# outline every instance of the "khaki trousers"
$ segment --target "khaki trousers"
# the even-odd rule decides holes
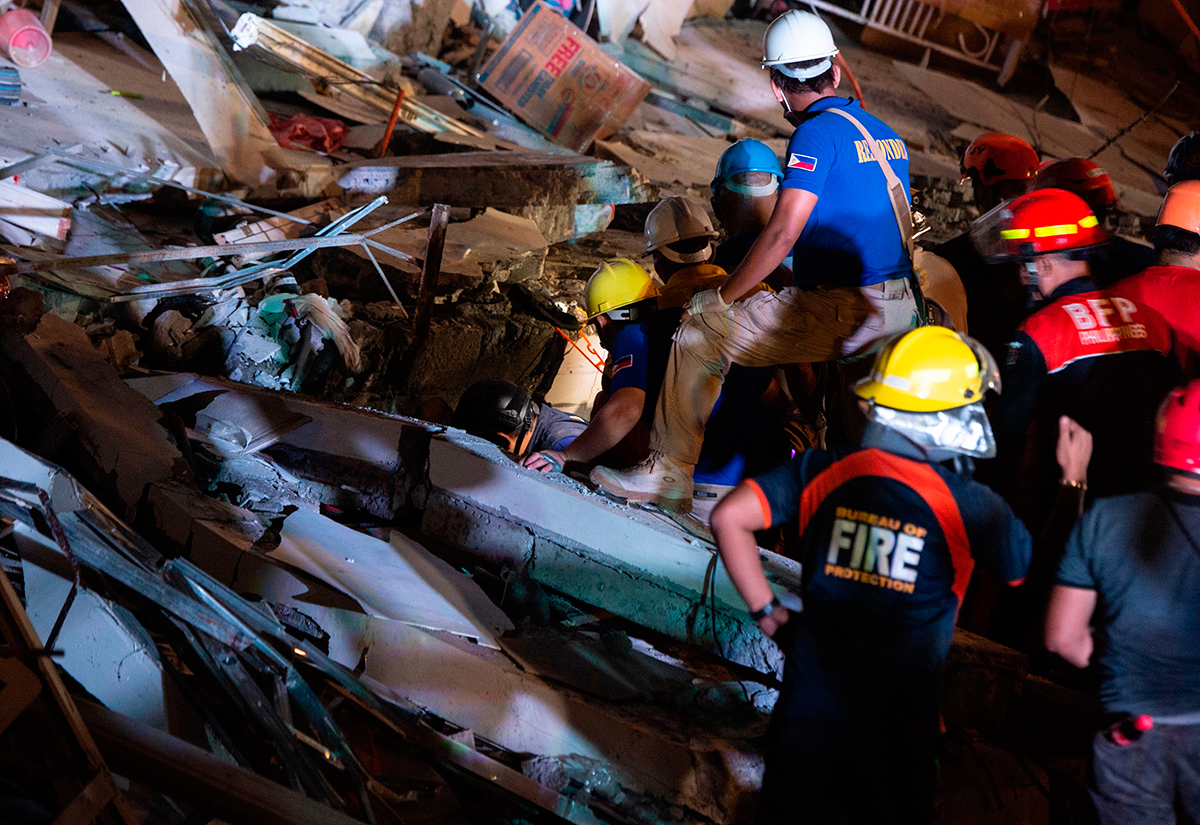
[[[907,279],[896,279],[870,287],[801,289],[792,286],[777,293],[761,292],[734,304],[725,312],[689,317],[676,332],[657,407],[650,447],[683,463],[694,464],[698,461],[706,422],[721,391],[724,377],[732,363],[755,367],[830,361],[869,354],[892,336],[916,326],[916,307]]]

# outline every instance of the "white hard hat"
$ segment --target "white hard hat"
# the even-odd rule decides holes
[[[806,11],[790,10],[772,22],[764,33],[762,67],[776,67],[781,73],[799,80],[805,80],[820,75],[829,69],[832,64],[830,58],[838,53],[829,27],[815,14]],[[790,69],[785,64],[828,58],[817,65],[803,69]]]
[[[709,259],[708,247],[693,253],[681,253],[671,249],[667,245],[680,241],[700,237],[716,238],[717,234],[704,208],[693,200],[676,195],[662,199],[651,211],[645,220],[644,233],[646,244],[646,255],[658,250],[667,258],[677,263],[698,263]]]

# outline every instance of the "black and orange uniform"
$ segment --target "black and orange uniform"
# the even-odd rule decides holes
[[[747,483],[758,493],[767,525],[795,522],[801,535],[803,612],[793,615],[778,640],[785,654],[783,687],[772,718],[766,760],[762,821],[840,822],[845,813],[862,822],[929,822],[932,811],[940,682],[958,611],[977,558],[1014,585],[1023,578],[1030,559],[1031,537],[998,494],[931,461],[921,448],[877,424],[869,424],[861,448],[807,451],[776,470]]]
[[[1166,394],[1181,378],[1170,328],[1161,315],[1139,301],[1105,290],[1098,290],[1090,279],[1080,278],[1065,283],[1051,294],[1048,303],[1023,322],[1009,347],[1003,378],[1004,391],[995,407],[993,421],[1006,488],[1017,510],[1028,523],[1043,523],[1045,504],[1053,501],[1059,472],[1054,459],[1058,417],[1068,415],[1092,433],[1095,447],[1088,471],[1089,493],[1097,497],[1127,493],[1143,488],[1153,479],[1152,451],[1156,411]]]

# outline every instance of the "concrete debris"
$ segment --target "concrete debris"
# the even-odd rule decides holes
[[[662,195],[684,195],[710,205],[715,165],[732,142],[753,136],[783,158],[792,129],[760,68],[765,21],[786,3],[710,1],[293,0],[231,5],[215,0],[127,0],[122,8],[65,3],[51,58],[12,85],[0,67],[0,97],[19,95],[0,123],[0,483],[0,562],[44,646],[88,702],[79,711],[135,798],[166,825],[221,819],[231,823],[569,822],[578,825],[739,825],[754,819],[768,720],[781,692],[782,651],[751,619],[721,562],[706,521],[603,496],[577,475],[528,471],[494,444],[447,426],[466,388],[483,378],[507,379],[557,408],[588,418],[606,385],[603,339],[586,320],[585,283],[603,260],[645,258],[644,218]],[[1027,52],[1006,90],[948,73],[983,30],[982,4],[955,3],[901,60],[876,50],[881,33],[834,33],[850,86],[905,139],[926,288],[963,324],[967,297],[947,263],[926,250],[966,232],[979,211],[958,164],[967,142],[985,131],[1006,131],[1033,142],[1043,159],[1089,155],[1142,116],[1158,81],[1127,70],[1125,50],[1079,55],[1067,45],[1093,36],[1075,17],[1051,15],[1055,63],[1045,66],[1023,27],[1002,47],[964,56],[978,65]],[[941,700],[946,729],[939,822],[1043,822],[1065,810],[1075,822],[1093,710],[1077,694],[1043,679],[1036,659],[960,629],[954,633]],[[1177,137],[1191,130],[1200,99],[1183,84],[1177,97],[1095,158],[1116,179],[1131,235],[1158,210],[1161,164]],[[795,534],[759,534],[770,589],[796,609],[803,572],[788,552]],[[807,408],[790,369],[778,398],[799,451],[819,442],[825,411]],[[331,125],[319,152],[279,146],[269,125]],[[0,680],[32,690],[33,664],[2,660]]]

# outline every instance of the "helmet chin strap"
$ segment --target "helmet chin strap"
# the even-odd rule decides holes
[[[1040,288],[1040,281],[1035,260],[1024,261],[1024,266],[1027,274],[1029,282],[1027,286],[1026,306],[1029,310],[1037,305],[1042,299]]]

